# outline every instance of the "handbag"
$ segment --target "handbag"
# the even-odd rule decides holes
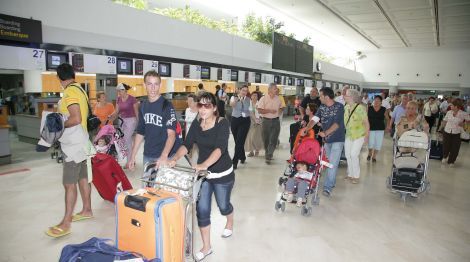
[[[354,112],[359,105],[359,103],[357,103],[353,110],[350,112],[348,119],[345,125],[345,131],[344,131],[346,134],[346,128]]]
[[[75,86],[80,89],[85,96],[87,101],[88,108],[87,127],[88,132],[96,130],[101,124],[101,120],[95,115],[92,112],[91,107],[89,102],[88,97],[85,92],[80,86],[76,85]]]

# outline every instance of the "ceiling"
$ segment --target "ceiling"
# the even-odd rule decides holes
[[[279,10],[285,10],[285,12],[295,12],[296,18],[312,24],[320,30],[321,25],[311,17],[320,16],[318,3],[344,25],[355,31],[356,36],[351,37],[345,28],[330,27],[330,34],[338,39],[346,35],[346,41],[357,41],[354,45],[357,49],[362,51],[391,48],[410,48],[449,47],[453,48],[470,47],[470,0],[298,0],[274,0],[269,2],[271,6],[277,6]],[[368,44],[357,42],[358,36],[366,40]],[[286,9],[287,5],[291,6]],[[328,28],[327,24],[323,25]]]
[[[252,4],[258,2],[268,9],[275,10],[271,15],[279,20],[287,19],[292,20],[312,30],[308,34],[313,35],[312,40],[315,41],[315,31],[327,36],[331,40],[349,46],[352,50],[367,51],[389,49],[428,48],[446,47],[453,48],[470,48],[470,0],[250,0],[245,0],[238,3],[247,8],[251,6],[258,9],[250,10],[256,13],[260,12],[259,7]],[[152,7],[183,7],[188,4],[213,18],[233,18],[236,14],[228,8],[217,8],[213,6],[218,1],[196,0],[149,0]],[[225,4],[230,1],[220,2]],[[315,46],[319,43],[311,43]]]

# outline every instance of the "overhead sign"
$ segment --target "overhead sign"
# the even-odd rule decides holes
[[[116,68],[117,58],[114,56],[92,55],[94,54],[84,54],[84,72],[88,73],[109,74],[116,74]]]
[[[31,19],[27,19],[18,17],[0,14],[0,39],[20,42],[33,43],[42,43],[42,26],[41,21]]]
[[[143,74],[151,70],[158,72],[158,61],[144,60],[143,61]]]
[[[0,61],[0,68],[4,68],[20,70],[46,70],[46,53],[44,49],[36,49],[19,47],[5,46],[0,45],[0,54],[2,54]]]

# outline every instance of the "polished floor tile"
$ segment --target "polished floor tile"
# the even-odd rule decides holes
[[[235,222],[234,235],[226,240],[220,237],[226,219],[220,215],[214,202],[212,216],[212,240],[214,253],[205,260],[209,262],[230,261],[446,261],[470,261],[470,144],[462,144],[460,156],[454,169],[443,165],[438,161],[432,159],[428,173],[432,185],[430,193],[403,202],[399,196],[390,193],[385,186],[385,180],[391,170],[391,139],[386,139],[377,163],[368,163],[365,159],[367,153],[364,148],[361,155],[361,180],[357,186],[343,180],[346,172],[345,163],[340,166],[336,187],[331,198],[321,197],[320,205],[314,207],[311,217],[302,217],[296,205],[288,205],[284,213],[273,210],[277,195],[277,181],[286,166],[284,160],[288,158],[288,121],[284,121],[281,133],[281,148],[276,151],[273,165],[265,165],[263,157],[248,158],[245,165],[240,165],[236,172],[236,183],[233,191],[232,200],[235,210]],[[13,164],[0,167],[0,173],[29,167],[29,171],[0,176],[0,190],[2,194],[0,222],[0,261],[57,261],[63,245],[83,242],[94,236],[115,239],[114,205],[101,199],[95,189],[92,195],[95,218],[73,224],[72,234],[61,239],[52,239],[43,234],[47,227],[59,222],[64,210],[63,200],[64,196],[61,184],[62,167],[50,158],[48,153],[34,153],[34,146],[18,142],[12,135]],[[141,166],[136,171],[127,173],[131,181],[136,187],[142,171]],[[201,247],[199,236],[196,236],[195,248]],[[233,154],[233,142],[231,137],[230,147]],[[79,201],[76,210],[81,206]]]

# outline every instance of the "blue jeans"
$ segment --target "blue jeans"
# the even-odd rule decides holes
[[[330,164],[333,165],[333,168],[328,168],[327,171],[327,175],[325,179],[324,186],[324,191],[327,191],[331,193],[332,189],[335,187],[336,181],[336,176],[340,160],[344,145],[344,142],[336,142],[332,143],[326,143],[324,144],[327,156]]]
[[[234,184],[234,180],[226,183],[213,183],[208,180],[204,180],[201,186],[199,199],[196,205],[197,217],[199,227],[205,227],[211,224],[210,218],[211,214],[211,208],[212,194],[214,193],[217,204],[219,208],[221,214],[225,216],[230,215],[233,211],[233,207],[230,202],[231,192]]]

